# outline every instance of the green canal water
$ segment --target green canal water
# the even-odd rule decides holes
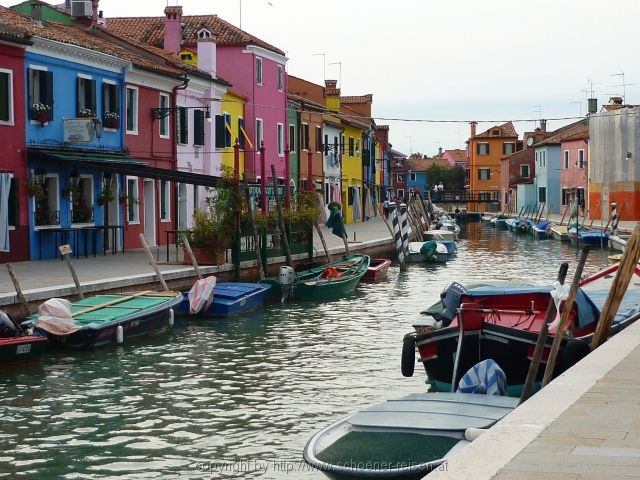
[[[302,450],[312,434],[328,424],[367,405],[424,390],[424,371],[417,367],[413,378],[403,378],[400,373],[401,341],[419,310],[437,301],[440,291],[452,280],[517,279],[540,283],[553,281],[561,261],[569,261],[571,276],[579,255],[576,248],[553,240],[539,241],[473,223],[463,231],[458,258],[446,265],[412,265],[405,274],[392,267],[387,281],[376,285],[360,285],[354,295],[324,304],[299,303],[269,306],[244,317],[217,321],[179,322],[170,333],[95,352],[49,352],[40,363],[16,370],[0,372],[0,478],[200,478],[321,479],[325,475],[309,469],[302,460]],[[592,251],[585,271],[592,272],[607,264],[608,251]]]

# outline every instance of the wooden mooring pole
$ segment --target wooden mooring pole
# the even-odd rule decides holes
[[[80,299],[84,299],[84,295],[82,291],[81,286],[76,272],[71,262],[70,258],[70,254],[72,253],[70,245],[60,245],[59,249],[63,258],[71,273],[76,289],[78,295]]]
[[[17,295],[20,302],[22,306],[26,316],[28,317],[31,313],[28,303],[22,291],[20,284],[10,263],[6,263],[5,265],[7,269],[16,290]]]
[[[140,233],[139,238],[147,256],[149,261],[155,272],[164,291],[170,291],[160,271],[156,261],[144,237],[144,233]]]

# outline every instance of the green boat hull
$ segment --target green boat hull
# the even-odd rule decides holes
[[[308,300],[321,300],[343,296],[354,291],[356,287],[368,269],[370,262],[370,257],[365,255],[352,255],[309,270],[296,273],[296,281],[292,288],[291,297],[295,299]],[[344,263],[361,260],[354,271],[337,278],[317,280],[327,267],[334,267]],[[260,282],[272,285],[268,292],[268,296],[276,298],[282,298],[283,292],[276,277],[270,277]]]

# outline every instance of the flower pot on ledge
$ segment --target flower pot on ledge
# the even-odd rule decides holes
[[[210,249],[198,247],[192,247],[192,251],[199,265],[221,265],[225,263],[226,259],[226,251],[213,251]],[[191,264],[191,260],[189,255],[185,248],[183,248],[184,264]]]
[[[103,123],[104,128],[113,129],[119,129],[120,125],[119,119],[117,118],[104,118]]]
[[[50,121],[50,114],[49,110],[34,110],[31,115],[31,119],[38,121],[39,121],[41,126],[43,126]]]

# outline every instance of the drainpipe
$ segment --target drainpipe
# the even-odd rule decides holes
[[[176,134],[176,128],[177,122],[176,118],[177,96],[177,91],[186,89],[189,82],[186,72],[183,77],[183,83],[177,86],[172,89],[172,99],[174,111],[173,120],[171,126],[174,137]],[[178,230],[178,223],[179,207],[178,196],[179,192],[178,187],[178,182],[173,182],[173,207],[174,229]],[[174,138],[172,145],[172,156],[174,163],[174,170],[178,170],[177,165],[177,139]],[[160,223],[159,219],[160,215],[157,215],[157,222]],[[194,189],[198,187],[194,185]],[[177,242],[177,235],[176,237],[176,244]]]

